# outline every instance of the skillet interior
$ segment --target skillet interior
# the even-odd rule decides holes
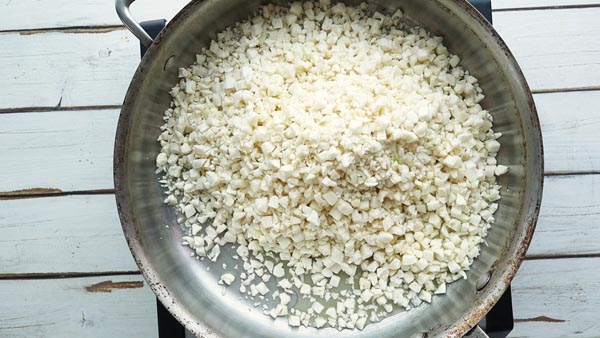
[[[167,308],[192,332],[206,336],[239,337],[415,337],[427,331],[428,337],[447,336],[460,336],[476,323],[498,299],[514,275],[532,236],[541,197],[543,171],[541,135],[536,113],[528,87],[510,52],[489,25],[463,0],[413,1],[374,0],[368,2],[380,10],[393,12],[398,7],[431,33],[444,36],[444,43],[451,52],[460,56],[462,65],[478,78],[486,96],[482,104],[494,116],[494,130],[503,133],[498,161],[510,167],[509,173],[498,180],[504,187],[495,223],[488,233],[488,243],[468,273],[468,279],[452,283],[446,296],[435,296],[432,303],[404,313],[397,313],[378,323],[368,325],[363,331],[307,328],[290,329],[285,318],[274,321],[253,307],[251,301],[239,300],[238,280],[226,292],[216,284],[223,271],[219,264],[210,264],[210,271],[205,270],[207,265],[190,258],[188,249],[181,245],[181,234],[174,212],[163,204],[164,195],[155,175],[155,159],[160,147],[156,141],[163,121],[162,116],[170,101],[169,90],[177,81],[177,68],[188,66],[195,61],[195,55],[221,30],[236,21],[245,19],[261,5],[260,0],[208,0],[192,2],[168,25],[148,51],[136,73],[127,94],[120,118],[115,147],[115,183],[118,206],[124,231],[135,258],[150,285]],[[483,290],[477,292],[474,282],[492,270],[491,280]],[[358,4],[357,0],[344,2]]]

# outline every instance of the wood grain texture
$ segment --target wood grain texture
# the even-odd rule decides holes
[[[0,0],[0,7],[5,15],[3,20],[0,24],[0,31],[57,28],[88,26],[120,25],[122,23],[117,16],[114,7],[114,2],[110,1],[80,0],[36,0],[24,1]],[[164,18],[169,20],[190,1],[188,0],[154,1],[136,1],[131,7],[132,14],[140,21]],[[492,6],[494,10],[513,9],[519,9],[539,7],[600,5],[600,0],[492,0]]]
[[[118,114],[118,110],[88,110],[86,111],[60,111],[37,113],[28,113],[0,114],[0,141],[3,161],[0,165],[0,176],[4,178],[0,188],[0,194],[17,190],[37,188],[56,189],[64,191],[101,189],[112,188],[112,154]]]
[[[600,295],[597,291],[600,287],[600,281],[594,272],[600,270],[600,258],[581,258],[577,259],[561,259],[525,261],[512,284],[513,288],[513,301],[514,315],[517,320],[514,331],[508,337],[515,338],[597,338],[600,331]]]
[[[541,7],[564,6],[579,6],[600,5],[600,0],[492,0],[492,6],[493,10],[516,9],[537,8]]]
[[[139,58],[139,42],[119,24],[111,1],[79,0],[0,0],[0,31],[35,30],[0,34],[0,58],[3,70],[0,74],[0,111],[25,111],[31,107],[41,109],[120,105]],[[18,274],[123,272],[136,269],[122,235],[112,195],[86,195],[0,200],[0,275]],[[155,298],[139,276],[112,276],[57,279],[0,280],[0,338],[59,338],[70,337],[153,338],[157,336]],[[118,111],[114,109],[77,111],[50,111],[43,113],[0,114],[1,176],[0,192],[22,191],[51,192],[112,188],[112,146]],[[501,11],[511,8],[600,5],[600,0],[493,0],[495,26],[514,52],[532,88],[538,91],[547,91],[600,86],[600,33],[599,8]],[[511,338],[597,338],[600,331],[600,297],[597,292],[600,282],[595,272],[600,268],[600,258],[542,259],[526,261],[513,284],[516,325]],[[600,175],[548,176],[538,227],[529,251],[529,256],[600,255]],[[600,167],[598,103],[600,91],[534,95],[541,117],[546,153],[546,169],[550,171],[598,171]],[[142,20],[171,17],[187,0],[152,1],[140,0],[133,5],[133,15]]]
[[[120,25],[121,23],[115,11],[114,1],[80,0],[0,0],[0,7],[4,18],[0,23],[0,31],[48,28],[58,28],[78,26],[91,26]],[[131,7],[132,14],[140,21],[156,19],[170,19],[190,1],[188,0],[146,1],[136,1]]]
[[[545,170],[550,172],[557,171],[595,171],[600,170],[600,138],[598,134],[600,127],[600,91],[577,92],[544,94],[533,95],[537,107],[541,125],[544,145]]]
[[[0,201],[0,275],[17,275],[35,273],[46,273],[55,274],[88,272],[99,273],[109,271],[133,271],[137,270],[122,234],[113,195],[81,195]],[[538,257],[600,254],[600,200],[600,175],[547,176],[539,222],[527,257]]]
[[[78,0],[36,0],[24,1],[0,0],[0,7],[5,15],[3,20],[0,24],[0,31],[13,30],[18,30],[91,26],[121,25],[121,22],[117,16],[112,1]],[[164,18],[169,20],[190,1],[188,0],[154,1],[136,1],[131,7],[132,14],[140,21]],[[519,9],[537,7],[587,5],[600,5],[600,0],[492,0],[492,9]]]
[[[72,337],[151,338],[157,336],[155,298],[147,287],[139,288],[118,288],[109,293],[101,292],[87,292],[86,288],[103,283],[108,283],[127,286],[139,285],[142,276],[108,276],[83,278],[40,280],[0,280],[0,299],[4,300],[0,311],[0,336],[4,338],[57,338]],[[597,318],[600,305],[600,295],[596,291],[600,286],[600,281],[590,272],[600,269],[600,258],[566,259],[526,261],[513,282],[513,298],[516,323],[510,338],[596,338],[600,328]]]
[[[0,337],[7,338],[63,338],[67,337],[90,338],[153,338],[158,336],[155,299],[147,284],[140,288],[118,288],[109,293],[88,292],[86,288],[101,283],[109,281],[123,285],[138,284],[144,280],[141,276],[107,276],[105,277],[57,279],[45,280],[0,280],[0,298],[2,302],[0,309]]]
[[[30,113],[0,114],[0,143],[4,145],[3,153],[6,160],[0,167],[0,176],[7,178],[0,188],[0,194],[17,190],[37,188],[50,188],[65,191],[108,189],[112,188],[112,156],[115,131],[119,110],[106,110],[61,111]],[[600,127],[600,112],[597,104],[600,100],[600,90],[568,93],[536,94],[534,98],[538,107],[544,138],[546,171],[587,171],[600,170],[600,138],[597,131]]]
[[[0,74],[0,86],[4,89],[0,94],[0,111],[22,107],[34,107],[114,105],[120,105],[139,59],[139,43],[125,28],[111,31],[98,32],[77,30],[73,32],[51,32],[32,34],[6,33],[0,35],[0,57],[3,61],[3,70]],[[600,12],[600,7],[587,9],[505,12],[496,12],[495,25],[515,54],[533,90],[595,86],[600,86],[600,77],[596,76],[600,71],[600,39],[595,38],[600,34],[600,21],[596,20]]]
[[[522,68],[531,88],[538,91],[559,88],[586,87],[595,87],[600,86],[600,79],[597,75],[600,71],[600,38],[600,21],[596,19],[600,14],[600,8],[584,8],[580,9],[571,9],[531,11],[495,12],[494,17],[494,26],[508,45]]]
[[[600,254],[600,248],[600,197],[600,175],[582,175],[578,176],[556,176],[546,177],[545,182],[543,199],[537,228],[534,234],[532,243],[527,253],[529,257],[536,256],[571,255]]]
[[[83,195],[11,200],[0,201],[0,275],[13,274],[122,271],[136,271],[137,267],[133,260],[122,232],[116,208],[114,195]]]
[[[85,287],[86,292],[101,292],[110,293],[114,290],[131,289],[138,288],[142,288],[144,285],[143,281],[135,281],[113,282],[112,280],[109,280],[97,283]]]
[[[55,107],[78,106],[120,105],[132,76],[139,62],[139,44],[136,38],[123,28],[117,30],[94,32],[76,30],[68,32],[49,32],[33,34],[5,33],[0,35],[0,59],[3,65],[3,70],[0,74],[0,111],[17,107]]]

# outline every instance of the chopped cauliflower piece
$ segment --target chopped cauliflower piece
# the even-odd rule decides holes
[[[363,329],[370,321],[378,321],[395,309],[409,309],[446,292],[448,283],[465,277],[485,238],[501,196],[495,177],[508,173],[509,167],[497,163],[496,156],[501,149],[500,134],[492,131],[492,116],[484,108],[484,94],[477,81],[443,45],[443,40],[408,22],[401,11],[374,13],[366,6],[350,6],[325,0],[314,2],[295,2],[286,7],[266,4],[256,16],[225,29],[198,55],[194,64],[179,70],[179,82],[171,89],[172,103],[165,113],[156,165],[167,194],[164,202],[178,210],[184,234],[182,242],[196,259],[216,261],[229,254],[229,243],[237,246],[232,254],[237,264],[220,265],[225,271],[217,283],[229,286],[239,277],[240,291],[273,318],[288,316],[288,325]],[[278,304],[270,308],[265,302],[278,299]]]

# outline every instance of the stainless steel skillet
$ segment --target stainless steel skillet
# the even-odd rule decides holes
[[[494,116],[494,130],[504,133],[498,162],[509,165],[510,171],[498,181],[504,187],[495,223],[488,234],[487,245],[468,273],[468,279],[455,282],[449,287],[447,295],[434,297],[432,304],[421,306],[408,312],[394,314],[379,323],[368,325],[363,331],[307,328],[291,329],[283,319],[273,321],[255,309],[250,302],[238,299],[236,285],[227,290],[218,287],[216,281],[223,272],[219,264],[206,269],[206,264],[190,259],[188,250],[181,245],[181,235],[174,212],[162,203],[163,193],[157,181],[154,160],[159,150],[157,141],[163,113],[170,103],[169,89],[177,82],[177,69],[194,63],[195,56],[220,30],[251,15],[265,1],[255,0],[217,0],[195,1],[186,6],[153,42],[130,16],[127,7],[134,0],[117,0],[117,7],[126,24],[149,48],[131,82],[120,116],[115,143],[114,174],[117,203],[124,232],[135,259],[152,289],[173,315],[191,331],[200,337],[294,337],[353,337],[401,338],[422,337],[462,337],[477,324],[503,293],[517,271],[533,234],[541,200],[543,177],[542,141],[538,119],[530,91],[514,58],[504,43],[490,25],[465,0],[373,0],[367,2],[383,11],[393,11],[399,7],[420,25],[433,33],[444,37],[444,42],[451,52],[461,57],[462,65],[478,78],[486,96],[483,105]],[[483,334],[479,329],[470,335]],[[360,1],[344,1],[356,5]]]

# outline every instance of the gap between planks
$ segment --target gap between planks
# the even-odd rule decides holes
[[[70,272],[48,273],[33,273],[11,274],[0,274],[0,280],[33,280],[56,279],[81,278],[92,277],[117,276],[140,275],[142,273],[138,270],[133,270],[131,271],[111,271],[89,272]]]
[[[32,188],[28,189],[17,190],[8,192],[0,192],[0,200],[7,200],[24,199],[31,198],[54,197],[64,196],[79,195],[99,195],[114,194],[116,190],[112,189],[100,189],[92,190],[70,191],[63,191],[59,189],[53,188]]]
[[[20,29],[0,30],[0,34],[9,33],[17,33],[21,35],[31,35],[35,34],[56,32],[77,34],[80,33],[104,33],[113,31],[118,30],[123,30],[127,28],[123,25],[101,25],[95,26],[72,26],[66,27],[44,28],[24,29]]]
[[[0,109],[0,114],[25,113],[50,112],[65,111],[76,111],[99,110],[121,109],[123,105],[97,105],[95,106],[59,106],[37,107],[24,107]],[[558,88],[531,90],[531,94],[541,94],[562,93],[577,92],[596,91],[600,91],[600,86],[592,86],[588,87]]]
[[[541,94],[558,93],[573,92],[598,91],[600,90],[600,86],[587,86],[585,87],[579,87],[561,88],[557,88],[541,89],[531,90],[532,95],[533,94]]]
[[[564,259],[587,258],[600,258],[600,253],[596,253],[592,254],[558,254],[536,255],[529,255],[525,257],[525,260],[529,261],[540,260],[548,260],[552,259],[556,260],[560,259]]]
[[[123,105],[97,105],[95,106],[59,106],[37,107],[24,107],[0,109],[0,114],[23,113],[50,112],[65,111],[76,111],[99,110],[121,109]],[[577,92],[596,91],[600,91],[600,86],[590,86],[586,87],[558,88],[531,90],[531,94],[541,94],[560,93]]]
[[[51,188],[31,188],[29,189],[25,189],[7,192],[0,192],[0,201],[5,200],[26,199],[31,198],[54,197],[78,195],[106,195],[115,193],[114,189],[77,190],[75,191],[63,191],[59,189]],[[600,170],[591,170],[589,171],[551,171],[543,173],[545,177],[564,176],[575,176],[596,175],[600,175]]]
[[[544,176],[546,177],[555,176],[571,176],[596,175],[600,174],[600,170],[588,170],[584,171],[548,171],[544,172]]]
[[[16,108],[0,109],[0,114],[23,113],[53,112],[64,111],[81,111],[96,110],[100,110],[121,109],[123,105],[100,105],[98,106],[59,106],[37,107],[22,107]]]
[[[544,6],[520,7],[492,9],[492,12],[500,12],[521,11],[547,10],[575,9],[579,9],[594,8],[600,7],[600,4],[577,4],[573,5],[566,5]]]
[[[32,273],[10,274],[0,274],[0,281],[5,280],[41,280],[58,279],[81,278],[95,277],[116,276],[137,276],[142,274],[139,270],[133,270],[129,271],[112,271],[90,272],[70,272],[48,273]],[[600,258],[600,254],[571,254],[569,255],[541,255],[525,256],[524,261],[554,260],[569,259],[592,258]]]

